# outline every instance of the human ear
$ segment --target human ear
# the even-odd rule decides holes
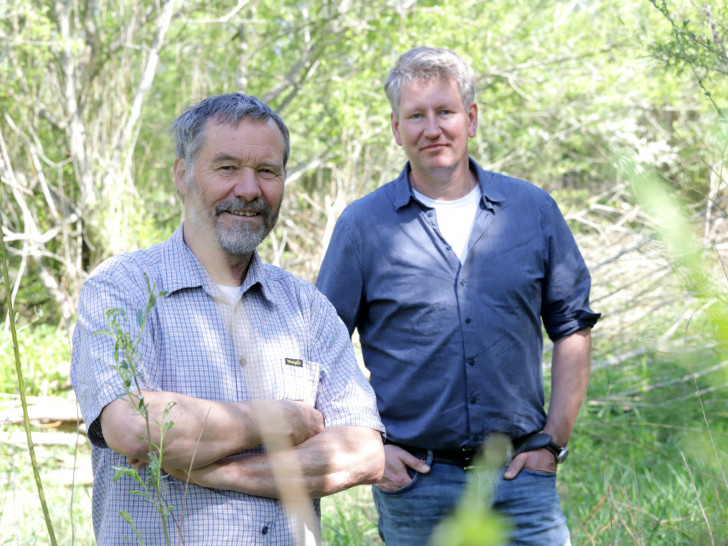
[[[181,195],[186,196],[189,190],[187,180],[187,161],[182,158],[177,158],[174,163],[173,167],[175,183],[178,191]]]
[[[390,115],[390,119],[392,131],[395,138],[396,143],[400,146],[402,146],[402,142],[401,137],[399,130],[399,119],[398,115],[393,112]]]

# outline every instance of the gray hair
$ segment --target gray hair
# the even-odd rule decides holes
[[[189,163],[194,164],[198,152],[202,144],[204,135],[204,129],[208,120],[213,119],[218,122],[234,126],[244,119],[256,121],[267,121],[272,119],[279,129],[284,139],[283,162],[284,169],[287,164],[290,152],[290,138],[288,128],[278,114],[271,108],[255,96],[250,96],[240,93],[232,93],[209,97],[190,107],[174,121],[170,129],[174,139],[176,148],[176,156],[183,159]]]
[[[401,90],[404,85],[416,80],[425,81],[438,78],[451,79],[457,83],[461,98],[466,109],[473,103],[475,95],[475,77],[472,68],[460,57],[449,49],[420,46],[412,49],[401,55],[385,81],[384,88],[394,114],[398,116],[398,108],[401,96]]]

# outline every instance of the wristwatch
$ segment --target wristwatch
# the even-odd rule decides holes
[[[569,451],[568,447],[564,447],[560,446],[553,441],[549,441],[547,445],[543,446],[548,450],[555,456],[556,460],[558,464],[564,463],[568,457]]]

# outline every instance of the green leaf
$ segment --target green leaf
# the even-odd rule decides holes
[[[134,478],[137,473],[136,469],[127,467],[114,466],[115,473],[113,479],[115,483],[121,476]]]
[[[123,510],[120,510],[119,513],[125,521],[131,525],[134,525],[133,521],[129,513]]]

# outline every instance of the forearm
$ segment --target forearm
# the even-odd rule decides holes
[[[133,459],[148,460],[149,442],[159,445],[162,429],[164,433],[162,448],[164,466],[168,468],[195,468],[208,465],[227,456],[263,443],[263,426],[267,427],[266,434],[280,437],[282,443],[294,444],[302,440],[290,426],[296,422],[296,416],[290,416],[293,404],[289,402],[269,400],[234,402],[213,401],[190,397],[179,393],[158,391],[141,391],[149,414],[147,431],[147,421],[126,398],[121,398],[108,405],[101,414],[101,424],[105,439],[112,449]],[[167,430],[164,423],[171,423],[171,427]],[[166,407],[170,409],[165,416]]]
[[[591,341],[590,329],[586,329],[574,333],[555,342],[553,351],[551,377],[551,395],[547,419],[544,431],[552,436],[553,440],[558,444],[563,446],[567,444],[577,416],[586,394],[590,372],[590,363]]]
[[[281,498],[286,491],[296,490],[310,498],[318,498],[336,493],[355,485],[375,483],[381,478],[384,467],[384,453],[380,433],[373,429],[355,426],[340,426],[330,428],[290,449],[271,453],[234,456],[205,468],[194,471],[190,481],[209,488],[231,490],[251,495],[272,498]],[[185,479],[186,474],[171,472],[176,478]]]

